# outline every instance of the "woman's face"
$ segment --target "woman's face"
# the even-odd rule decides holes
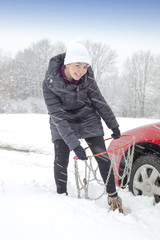
[[[86,74],[88,66],[88,64],[86,63],[80,63],[79,62],[75,63],[67,64],[65,69],[66,71],[65,70],[66,78],[67,76],[68,80],[73,80],[71,79],[78,80],[82,77],[82,76]]]

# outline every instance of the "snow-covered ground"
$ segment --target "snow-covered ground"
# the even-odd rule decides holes
[[[60,240],[65,239],[70,240],[74,239],[78,240],[87,239],[98,240],[96,239],[104,240],[108,239],[119,240],[125,239],[130,240],[160,240],[160,203],[153,206],[153,198],[138,196],[134,196],[126,190],[118,190],[123,202],[126,215],[119,214],[118,211],[112,212],[108,212],[108,204],[105,196],[98,200],[77,199],[77,194],[74,173],[73,153],[71,153],[69,168],[69,175],[68,188],[69,196],[56,195],[53,173],[53,160],[54,156],[53,145],[51,141],[48,119],[47,115],[22,114],[8,115],[0,115],[0,148],[0,166],[0,239],[3,240]],[[158,121],[155,119],[139,119],[117,118],[122,132],[131,128]],[[111,132],[105,127],[106,137],[109,137]],[[99,192],[99,188],[96,184],[93,190]]]

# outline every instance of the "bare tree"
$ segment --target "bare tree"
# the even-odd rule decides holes
[[[128,58],[128,59],[125,64],[123,75],[123,79],[125,83],[125,87],[127,96],[128,110],[129,115],[135,117],[142,117],[146,116],[145,110],[147,111],[147,108],[145,109],[145,105],[147,98],[153,96],[153,88],[151,83],[154,81],[154,59],[150,52],[146,52],[140,51],[132,55],[131,59]]]
[[[22,98],[33,97],[42,97],[42,80],[44,79],[46,68],[47,70],[48,63],[50,58],[54,55],[56,55],[57,51],[64,51],[65,47],[63,43],[58,42],[54,45],[51,44],[49,40],[45,39],[43,40],[36,42],[38,43],[33,43],[29,48],[17,54],[14,61],[14,78],[18,83],[19,88],[18,86],[19,91],[17,95]]]
[[[1,49],[0,52],[0,112],[6,112],[7,105],[5,104],[10,101],[10,99],[12,96],[12,85],[13,81],[12,72],[12,57],[7,54],[5,54]]]
[[[154,67],[153,78],[151,82],[152,91],[152,95],[149,95],[147,99],[147,106],[149,106],[149,110],[150,114],[149,117],[153,117],[158,118],[160,117],[159,107],[160,109],[160,55],[156,55],[158,56],[154,56]]]
[[[109,76],[113,74],[113,66],[115,65],[116,61],[116,55],[115,51],[111,50],[111,49],[107,44],[97,43],[88,41],[87,40],[85,44],[90,54],[92,61],[92,67],[94,71],[95,79],[98,81],[96,82],[100,82],[103,76],[104,75]]]
[[[111,106],[112,104],[112,108],[116,113],[117,111],[117,105],[115,104],[117,95],[117,89],[116,85],[118,80],[118,69],[116,65],[117,63],[117,59],[116,52],[110,48],[111,47],[106,44],[99,43],[88,41],[86,41],[85,44],[90,54],[92,62],[92,67],[94,71],[94,75],[97,82],[99,86],[104,97]]]
[[[65,45],[61,42],[56,42],[54,45],[49,42],[51,41],[44,39],[32,44],[29,48],[28,48],[18,52],[14,59],[5,57],[1,50],[0,53],[0,96],[3,100],[4,105],[1,109],[5,109],[6,105],[7,112],[11,112],[11,109],[17,109],[22,106],[23,110],[19,109],[20,112],[25,111],[24,104],[20,103],[26,99],[34,98],[33,104],[38,103],[37,99],[42,99],[42,82],[45,76],[45,72],[48,66],[49,59],[56,54],[65,51]],[[11,102],[14,104],[7,104],[7,102]],[[0,105],[2,106],[2,100]],[[17,107],[15,106],[17,101]]]
[[[111,106],[117,116],[130,117],[154,117],[159,118],[160,86],[160,55],[154,56],[149,52],[139,51],[132,55],[125,63],[123,73],[121,77],[118,76],[118,71],[116,59],[116,53],[109,46],[105,44],[86,41],[85,43],[90,53],[92,60],[92,67],[94,71],[95,77],[103,95]],[[46,70],[48,66],[49,59],[57,54],[65,52],[66,46],[61,41],[51,44],[49,40],[44,39],[35,43],[23,51],[18,52],[14,59],[0,50],[0,112],[12,112],[12,102],[17,112],[25,112],[26,108],[28,110],[23,101],[29,102],[30,111],[37,111],[37,106],[40,106],[38,110],[40,112],[42,111],[42,107],[38,101],[42,101],[42,82],[44,78]],[[31,100],[33,96],[34,101]]]

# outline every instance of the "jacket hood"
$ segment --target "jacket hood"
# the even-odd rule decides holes
[[[90,66],[88,67],[87,72],[81,79],[81,81],[77,84],[79,85],[66,84],[62,76],[61,77],[60,69],[61,67],[64,63],[65,53],[61,54],[60,54],[50,59],[50,60],[47,72],[46,73],[46,78],[47,82],[50,86],[56,90],[64,90],[71,91],[77,89],[77,87],[81,89],[86,88],[89,84],[89,79],[94,78],[93,73],[93,72]]]

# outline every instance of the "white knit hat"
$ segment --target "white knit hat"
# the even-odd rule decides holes
[[[77,62],[81,62],[88,63],[90,66],[91,62],[91,61],[88,50],[87,49],[82,43],[76,42],[71,43],[68,47],[68,48],[66,52],[65,60],[64,61],[64,65]]]

